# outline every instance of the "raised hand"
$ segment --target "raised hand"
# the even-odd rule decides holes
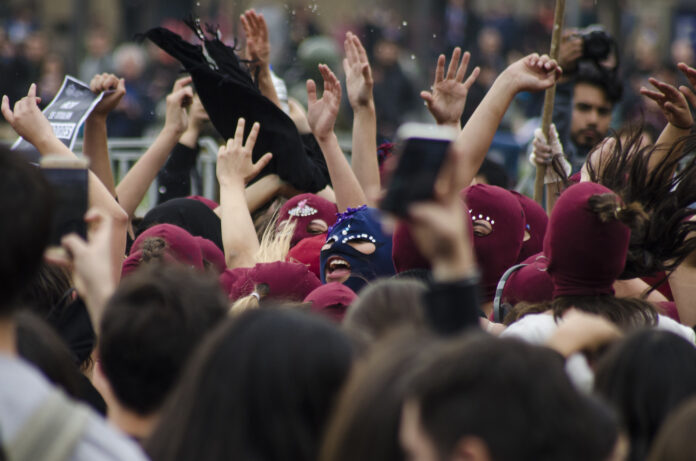
[[[236,185],[242,187],[252,179],[258,175],[261,171],[270,161],[272,157],[272,153],[267,153],[254,164],[252,160],[252,152],[256,142],[260,128],[260,123],[254,123],[245,143],[244,138],[245,119],[239,118],[237,126],[235,136],[228,140],[227,144],[220,146],[218,153],[217,164],[217,176],[221,186],[232,186]]]
[[[313,133],[318,140],[325,139],[333,133],[334,126],[339,110],[342,90],[338,79],[326,64],[320,64],[319,69],[324,81],[324,91],[321,98],[317,100],[317,92],[316,83],[311,79],[307,81],[308,105],[308,112],[307,116],[310,127]]]
[[[640,93],[644,96],[656,102],[664,114],[669,123],[678,128],[686,130],[691,128],[694,122],[689,105],[686,98],[685,93],[681,92],[675,87],[651,77],[649,81],[658,91],[650,90],[644,87],[640,88]]]
[[[370,107],[374,105],[373,92],[374,83],[371,69],[366,52],[358,37],[351,32],[347,32],[344,47],[346,56],[343,61],[343,66],[346,77],[346,82],[347,94],[350,104],[354,111],[364,107]]]
[[[679,63],[678,67],[690,82],[692,88],[696,89],[696,68],[691,67],[683,63]],[[691,107],[696,108],[696,95],[691,88],[683,85],[678,88],[682,93],[688,100]]]
[[[503,73],[510,85],[514,87],[517,92],[528,91],[539,91],[548,89],[555,84],[562,74],[562,70],[558,63],[546,55],[540,56],[535,53],[523,58],[507,67]]]
[[[35,146],[40,151],[53,140],[57,140],[54,135],[53,130],[48,120],[37,105],[41,98],[36,98],[36,84],[32,83],[26,96],[16,102],[13,109],[10,108],[9,98],[4,94],[0,108],[4,117],[16,132],[20,136]]]
[[[245,12],[240,18],[246,37],[246,52],[248,60],[255,61],[251,66],[258,67],[262,66],[267,67],[270,63],[270,44],[267,25],[262,14],[258,14],[252,9]]]
[[[171,130],[179,136],[187,129],[189,121],[187,110],[191,105],[193,101],[193,90],[189,85],[193,79],[189,76],[178,79],[174,84],[172,92],[166,98],[165,130]]]
[[[90,83],[90,87],[91,91],[97,94],[107,92],[90,114],[92,118],[97,117],[106,118],[108,114],[116,108],[126,93],[125,80],[114,75],[115,74],[102,73],[94,76]]]
[[[420,94],[426,105],[438,124],[459,125],[461,117],[465,107],[468,92],[480,73],[480,69],[476,67],[465,81],[464,80],[470,59],[470,53],[466,52],[462,55],[462,49],[457,47],[453,52],[446,76],[444,71],[446,60],[445,54],[439,56],[437,64],[434,82],[430,92],[424,91]]]

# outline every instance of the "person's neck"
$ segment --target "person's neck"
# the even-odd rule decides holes
[[[112,403],[108,410],[108,420],[128,435],[140,441],[147,439],[149,437],[158,421],[159,413],[156,411],[147,415],[140,415],[132,411],[125,408],[120,403]]]
[[[16,356],[17,352],[16,347],[16,334],[14,322],[11,317],[0,318],[0,355]]]

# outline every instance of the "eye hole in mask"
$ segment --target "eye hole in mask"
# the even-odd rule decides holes
[[[320,234],[328,231],[328,227],[327,223],[324,220],[320,219],[316,219],[311,221],[306,227],[306,231],[312,234]]]
[[[472,222],[473,233],[477,237],[483,237],[488,235],[493,231],[491,223],[486,220],[477,220]]]
[[[333,236],[335,237],[330,237],[321,249],[321,251],[327,250],[331,248],[333,244],[337,241],[337,237]]]
[[[355,239],[348,242],[348,246],[349,245],[356,250],[366,255],[373,254],[376,250],[376,245],[368,240],[362,239]]]

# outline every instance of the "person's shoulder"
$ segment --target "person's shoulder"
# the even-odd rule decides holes
[[[666,316],[662,315],[658,315],[658,322],[656,326],[658,329],[665,330],[678,335],[682,337],[688,341],[692,344],[696,344],[696,333],[693,329],[678,322]]]
[[[148,459],[138,445],[124,434],[117,429],[111,426],[100,416],[95,413],[91,412],[87,425],[74,453],[72,460],[77,461],[119,461],[123,460],[132,461],[145,461]]]

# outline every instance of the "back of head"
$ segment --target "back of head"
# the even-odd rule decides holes
[[[101,366],[110,383],[116,397],[123,406],[141,415],[147,415],[158,410],[170,390],[174,385],[189,356],[207,332],[223,319],[227,310],[227,301],[216,279],[179,266],[152,265],[140,270],[137,277],[130,277],[124,280],[107,305],[102,322],[100,341]]]
[[[696,349],[684,339],[669,332],[652,329],[633,334],[617,345],[600,361],[597,367],[595,381],[595,391],[614,405],[620,416],[631,441],[631,460],[644,459],[654,438],[663,422],[669,413],[690,397],[696,395]]]
[[[383,338],[392,330],[405,326],[418,329],[426,325],[425,312],[422,301],[422,297],[426,290],[426,285],[418,280],[400,279],[384,279],[367,286],[361,293],[359,297],[348,309],[343,324],[350,337],[362,348],[366,348]]]
[[[665,460],[676,461],[692,461],[696,460],[696,451],[694,445],[694,440],[696,437],[696,398],[692,398],[686,403],[685,403],[671,413],[662,426],[650,450],[647,461],[661,461]]]
[[[0,303],[0,318],[10,313],[12,301],[34,276],[38,268],[49,239],[51,216],[51,197],[48,184],[37,168],[31,165],[17,154],[8,150],[4,147],[0,147],[0,215],[4,224],[0,228],[0,241],[4,247],[0,251],[0,290],[4,299]]]
[[[588,182],[584,182],[571,186],[562,193],[556,204],[550,218],[544,242],[544,253],[549,260],[548,270],[554,285],[554,298],[564,296],[613,295],[613,282],[621,275],[625,266],[631,230],[625,223],[635,217],[638,212],[622,204],[618,196],[602,185]]]
[[[610,412],[596,402],[578,393],[565,373],[562,361],[551,350],[512,340],[494,338],[478,333],[455,341],[444,342],[427,356],[423,356],[412,381],[408,403],[418,405],[421,426],[427,436],[431,438],[442,459],[448,459],[463,437],[476,437],[484,442],[493,460],[603,460],[609,457],[617,437],[615,422]]]
[[[351,364],[351,349],[348,339],[331,323],[315,316],[281,307],[267,307],[249,310],[225,322],[204,343],[193,358],[182,382],[167,404],[160,425],[145,447],[153,460],[196,460],[207,461],[236,458],[275,461],[316,459],[320,439],[340,389],[348,375]]]
[[[320,461],[402,461],[404,457],[398,441],[399,427],[401,412],[406,393],[409,374],[420,356],[428,353],[433,338],[426,334],[415,334],[409,330],[395,332],[374,348],[364,361],[358,363],[345,387],[327,430],[320,457]]]

